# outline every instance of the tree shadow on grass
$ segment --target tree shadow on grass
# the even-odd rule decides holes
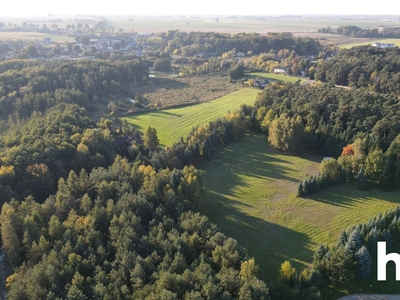
[[[398,196],[398,192],[385,192],[380,190],[376,188],[372,188],[366,191],[359,191],[354,183],[348,183],[328,188],[328,189],[320,191],[305,198],[309,199],[311,201],[315,201],[325,203],[331,205],[348,208],[357,206],[357,204],[369,202],[374,201],[378,198],[389,202],[396,203],[400,203],[400,197]]]
[[[280,180],[284,182],[300,182],[294,175],[297,171],[290,160],[285,160],[269,153],[269,151],[262,146],[268,146],[268,141],[260,147],[260,139],[265,138],[259,134],[246,137],[245,142],[234,143],[233,147],[227,147],[223,149],[223,153],[217,153],[211,162],[207,163],[200,167],[204,172],[207,177],[207,186],[204,188],[215,192],[233,196],[237,187],[249,187],[248,179],[261,179],[267,183],[273,181]],[[258,145],[256,148],[251,145]]]
[[[180,117],[182,117],[182,115],[177,114],[164,110],[158,110],[150,112],[155,115],[162,116],[163,118],[167,118],[171,116]]]
[[[230,199],[221,195],[211,195],[206,192],[201,209],[201,212],[209,217],[212,222],[215,223],[224,234],[237,240],[247,251],[249,257],[254,257],[260,269],[259,273],[264,280],[268,283],[277,279],[279,272],[280,265],[286,260],[290,260],[292,264],[299,272],[308,265],[303,261],[312,262],[313,252],[307,247],[310,241],[307,235],[282,226],[245,213],[242,209],[248,207],[244,203]]]
[[[259,184],[268,184],[275,182],[287,190],[287,183],[299,181],[295,176],[297,170],[290,160],[281,159],[266,149],[268,142],[263,142],[266,137],[259,135],[246,136],[245,140],[223,149],[223,153],[216,154],[212,161],[201,166],[203,173],[205,192],[200,210],[204,214],[208,216],[225,234],[238,240],[241,245],[248,249],[249,256],[255,258],[260,267],[260,273],[263,278],[269,281],[277,279],[280,266],[285,260],[290,260],[292,264],[299,271],[306,266],[307,262],[311,262],[313,253],[309,247],[310,241],[307,235],[257,217],[260,207],[255,207],[250,202],[246,202],[246,193],[253,193],[251,188]],[[275,186],[270,187],[265,186],[265,195],[260,195],[264,201],[270,202],[267,194],[273,194],[280,189]],[[243,186],[248,188],[243,190]]]

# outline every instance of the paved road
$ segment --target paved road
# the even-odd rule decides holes
[[[351,295],[343,297],[337,300],[400,300],[400,295],[365,295],[362,294],[358,295]]]

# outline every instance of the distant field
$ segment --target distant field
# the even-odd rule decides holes
[[[358,43],[349,44],[343,45],[338,45],[342,48],[350,48],[356,46],[366,45],[371,44],[371,45],[376,42],[385,43],[392,43],[396,46],[400,47],[400,39],[384,39],[380,40],[372,39],[370,41]]]
[[[54,42],[60,43],[64,43],[66,41],[71,42],[76,40],[74,39],[76,38],[59,35],[54,35],[41,33],[31,32],[0,32],[0,40],[11,39],[32,40],[38,39],[41,40],[47,37],[51,38]]]
[[[130,21],[126,18],[122,18],[110,17],[111,25],[115,28],[122,28],[126,31],[133,30],[137,32],[156,32],[179,29],[181,31],[204,31],[227,32],[233,33],[242,32],[258,32],[262,33],[287,31],[294,32],[315,32],[320,28],[328,26],[355,25],[361,27],[369,27],[398,26],[398,22],[382,20],[354,19],[320,17],[316,16],[308,18],[304,17],[282,17],[272,16],[261,19],[241,17],[239,18],[233,18],[219,17],[219,22],[216,22],[216,17],[176,17],[132,17]]]
[[[161,144],[168,145],[178,141],[181,136],[186,137],[194,126],[206,124],[208,122],[223,116],[225,112],[238,109],[240,105],[244,103],[249,104],[254,104],[257,95],[260,90],[251,88],[244,88],[230,94],[211,101],[200,104],[171,109],[154,111],[122,118],[125,119],[136,128],[142,132],[149,126],[155,127]]]
[[[266,78],[272,82],[277,81],[282,81],[294,83],[300,80],[300,83],[306,82],[308,79],[304,78],[283,75],[271,73],[258,72],[254,72],[252,73],[247,73],[246,76],[250,76]]]
[[[268,282],[277,278],[279,267],[284,260],[290,260],[298,270],[311,264],[314,251],[320,243],[334,243],[342,229],[366,221],[371,217],[394,207],[400,203],[398,193],[388,193],[373,189],[366,192],[359,191],[353,185],[349,184],[319,192],[308,198],[299,198],[295,196],[299,181],[305,178],[306,174],[317,174],[321,157],[317,156],[300,157],[288,155],[271,149],[265,136],[253,134],[223,149],[211,161],[200,166],[203,172],[204,190],[203,202],[200,211],[209,217],[225,234],[238,240],[240,244],[248,249],[249,256],[255,258],[260,267],[260,274]],[[335,296],[348,293],[334,291]],[[357,291],[357,287],[350,287],[352,292]],[[388,288],[386,292],[395,292]],[[380,292],[384,289],[383,285]]]

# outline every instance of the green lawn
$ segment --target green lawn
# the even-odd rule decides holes
[[[350,44],[340,45],[338,45],[342,48],[351,48],[356,46],[367,45],[371,45],[375,43],[375,42],[386,43],[392,43],[396,46],[400,47],[400,39],[385,39],[381,40],[373,40],[366,42]]]
[[[202,125],[223,116],[225,112],[230,111],[237,110],[242,103],[254,104],[256,97],[260,90],[252,88],[245,88],[211,101],[200,104],[170,109],[154,111],[122,118],[125,119],[136,128],[142,132],[149,126],[156,128],[161,145],[169,145],[178,141],[181,136],[186,137],[194,126],[198,125]]]
[[[366,221],[371,217],[397,206],[400,201],[397,193],[387,193],[374,189],[365,192],[357,190],[354,185],[348,184],[318,192],[308,198],[295,197],[299,181],[305,178],[306,174],[317,174],[321,157],[317,156],[300,157],[288,155],[270,148],[265,135],[252,134],[247,136],[242,140],[221,150],[211,162],[202,164],[199,168],[203,171],[204,189],[204,198],[200,211],[209,217],[225,234],[238,240],[240,244],[248,249],[249,256],[255,258],[260,267],[260,273],[267,282],[276,279],[280,264],[289,259],[298,270],[311,265],[313,253],[320,243],[334,243],[342,229]],[[337,290],[327,292],[341,295]],[[350,287],[350,291],[357,291],[356,287]]]
[[[260,77],[265,78],[272,82],[279,81],[279,80],[282,81],[294,83],[300,80],[300,84],[301,83],[305,82],[309,79],[297,77],[284,75],[271,73],[259,72],[254,72],[250,73],[246,73],[246,76],[256,77]]]

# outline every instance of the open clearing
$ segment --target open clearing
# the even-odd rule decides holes
[[[193,127],[197,125],[203,125],[222,116],[228,111],[237,110],[242,103],[250,104],[254,104],[256,97],[260,90],[252,88],[244,88],[227,95],[219,98],[215,100],[199,104],[177,108],[153,111],[121,118],[126,120],[136,128],[142,132],[149,126],[156,128],[161,145],[170,145],[178,141],[181,136],[185,138],[190,132]]]
[[[370,41],[363,42],[359,43],[348,44],[344,45],[338,45],[342,48],[350,48],[356,46],[366,45],[371,44],[371,45],[376,42],[385,43],[392,43],[396,46],[400,47],[400,39],[370,39]]]
[[[74,42],[76,38],[66,36],[41,33],[33,32],[0,32],[0,40],[14,39],[27,40],[37,40],[35,39],[41,40],[44,38],[51,38],[54,42],[59,43],[65,43],[65,41],[70,42]]]
[[[285,260],[290,260],[297,270],[311,265],[313,254],[319,244],[334,243],[342,229],[366,221],[371,217],[397,206],[400,201],[397,193],[387,193],[374,189],[365,192],[357,190],[353,184],[347,184],[321,191],[307,198],[296,197],[298,182],[306,177],[306,174],[312,175],[317,173],[322,156],[297,157],[285,154],[270,148],[265,135],[251,134],[240,141],[222,149],[211,162],[202,164],[199,168],[203,171],[204,195],[200,211],[211,219],[225,234],[238,240],[241,245],[247,248],[250,257],[254,257],[259,266],[262,277],[269,282],[277,278],[280,266]],[[333,290],[327,294],[344,295],[351,291],[361,291],[353,286],[341,291]]]
[[[228,83],[226,78],[221,75],[208,74],[206,75],[187,77],[173,77],[169,74],[163,73],[152,73],[153,76],[151,84],[141,86],[135,89],[135,93],[140,93],[147,99],[149,106],[153,106],[165,108],[181,105],[200,103],[209,101],[231,93],[243,87],[243,86],[240,82],[234,83]]]

